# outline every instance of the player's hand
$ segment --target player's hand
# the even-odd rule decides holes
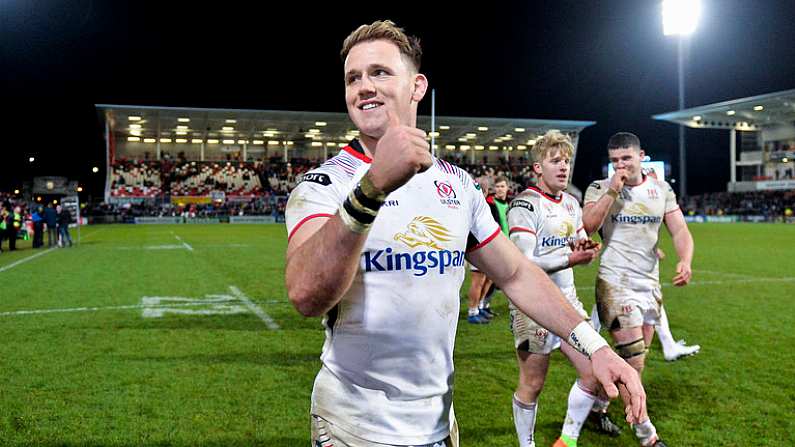
[[[610,188],[617,192],[621,192],[628,177],[626,168],[616,168],[614,173],[610,180],[609,188]]]
[[[646,396],[637,371],[621,358],[608,346],[604,346],[593,353],[591,357],[592,369],[595,377],[600,383],[608,397],[612,399],[620,395],[625,405],[626,419],[629,424],[636,424],[646,417]]]
[[[679,287],[687,285],[689,283],[692,276],[692,272],[690,264],[680,261],[677,265],[676,270],[677,274],[673,277],[673,285]]]
[[[426,171],[432,164],[429,144],[426,139],[427,135],[423,130],[401,124],[394,112],[386,110],[389,126],[384,134],[380,139],[375,149],[373,159],[368,175],[374,186],[385,193],[390,193],[406,183],[417,173]]]
[[[571,244],[572,252],[569,256],[569,266],[572,266],[584,264],[588,264],[594,260],[598,255],[599,244],[589,239],[581,239]]]

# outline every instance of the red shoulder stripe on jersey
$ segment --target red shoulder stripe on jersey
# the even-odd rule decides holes
[[[349,145],[343,148],[343,150],[349,153],[349,154],[366,163],[371,163],[372,159],[366,155],[357,151]]]
[[[511,227],[509,230],[509,234],[512,234],[516,232],[525,232],[530,233],[536,236],[536,232],[528,228],[524,227],[514,226],[516,227]]]
[[[673,212],[680,211],[682,210],[678,207],[677,208],[669,211],[664,214],[666,215]]]
[[[299,222],[293,229],[288,236],[288,243],[294,234],[303,224],[312,219],[320,217],[330,218],[334,215],[323,213],[319,213],[317,214],[313,214],[306,217]]]
[[[498,227],[495,231],[494,233],[484,240],[467,251],[469,253],[473,252],[481,248],[493,240],[497,235],[501,233],[501,228]]]
[[[582,226],[579,228],[578,228],[576,232],[578,232],[584,229],[584,225]]]

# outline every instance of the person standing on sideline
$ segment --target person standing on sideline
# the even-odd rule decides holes
[[[54,208],[52,203],[47,205],[44,211],[44,221],[46,225],[47,229],[47,233],[48,247],[52,247],[56,246],[58,242],[57,223],[58,216]]]
[[[65,247],[67,242],[68,242],[70,248],[72,245],[72,240],[69,231],[69,225],[72,221],[71,213],[69,212],[67,208],[59,205],[56,209],[58,213],[58,228],[62,246]]]

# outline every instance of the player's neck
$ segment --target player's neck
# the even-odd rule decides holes
[[[628,178],[625,183],[628,186],[632,187],[637,186],[641,184],[645,181],[645,176],[641,174],[641,175],[638,176],[633,178]]]
[[[554,189],[547,185],[543,179],[540,179],[542,180],[538,182],[538,188],[545,193],[553,197],[559,197],[559,196],[562,191],[562,189]]]
[[[376,147],[379,140],[378,138],[374,138],[363,134],[361,134],[358,139],[361,146],[364,151],[364,155],[372,159],[375,151],[374,150]],[[373,148],[372,150],[369,148]]]

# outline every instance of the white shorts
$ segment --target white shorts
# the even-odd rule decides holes
[[[311,415],[311,447],[459,447],[458,440],[458,428],[454,415],[451,414],[451,420],[450,435],[445,439],[434,443],[415,446],[400,446],[389,444],[377,443],[365,440],[349,433],[330,422],[316,415]]]
[[[655,325],[659,323],[662,303],[662,292],[659,286],[651,290],[634,290],[607,282],[601,278],[597,278],[596,295],[597,306],[601,323],[610,330],[625,328],[639,327],[643,325]]]
[[[511,329],[514,336],[516,350],[539,354],[549,354],[560,347],[561,341],[560,337],[550,332],[519,310],[511,303],[510,307]],[[589,318],[576,294],[576,289],[571,289],[568,293],[564,292],[567,300],[584,319],[588,320]]]

